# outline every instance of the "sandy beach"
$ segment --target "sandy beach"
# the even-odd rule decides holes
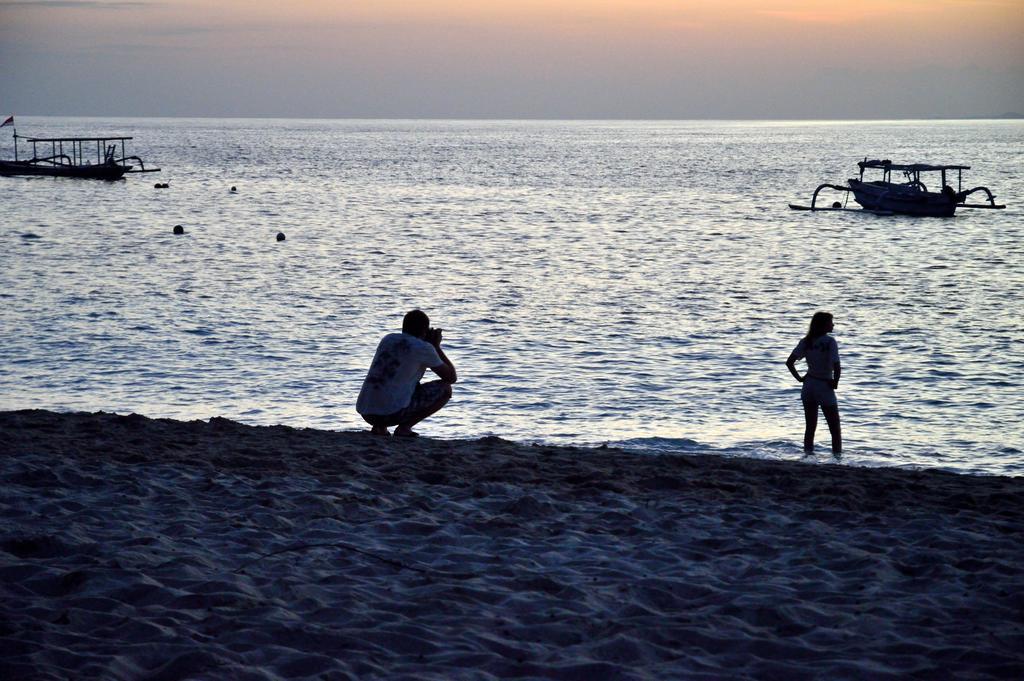
[[[65,679],[665,679],[927,679],[1024,678],[1024,479],[707,457],[645,458],[616,450],[526,446],[494,438],[455,441],[378,439],[366,433],[248,426],[223,419],[183,422],[119,415],[19,411],[0,413],[0,674],[3,681]]]

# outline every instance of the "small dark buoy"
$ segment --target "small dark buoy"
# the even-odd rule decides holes
[[[287,238],[283,232],[279,232],[276,236],[276,240],[279,242],[283,241]]]
[[[182,225],[175,225],[173,229],[173,234],[178,235],[184,234],[184,229]]]
[[[833,208],[837,209],[842,207],[841,203],[837,201],[835,201],[834,203],[833,201],[832,208]]]

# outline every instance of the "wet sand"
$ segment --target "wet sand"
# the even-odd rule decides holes
[[[493,438],[465,441],[383,439],[363,433],[248,426],[222,419],[181,422],[130,415],[0,412],[0,679],[528,679],[897,679],[1024,678],[1024,479],[696,456],[649,458],[614,450],[525,446]]]

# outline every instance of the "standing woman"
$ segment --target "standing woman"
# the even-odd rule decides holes
[[[838,386],[841,371],[837,341],[829,334],[834,328],[832,314],[819,311],[813,315],[807,335],[798,344],[786,361],[786,365],[792,375],[803,384],[801,393],[806,423],[804,441],[805,454],[813,453],[819,406],[826,419],[832,438],[832,451],[837,458],[842,452],[841,427],[835,390]],[[802,377],[796,370],[795,362],[806,357],[807,371]]]

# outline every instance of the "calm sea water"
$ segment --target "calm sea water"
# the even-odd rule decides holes
[[[420,428],[432,436],[471,437],[493,434],[520,441],[617,445],[644,450],[800,459],[803,422],[797,385],[783,363],[818,308],[833,311],[844,370],[839,395],[849,464],[936,467],[970,473],[1024,474],[1024,124],[1017,122],[528,122],[17,118],[21,135],[134,134],[133,150],[164,171],[112,183],[46,178],[0,178],[0,409],[112,410],[186,419],[222,416],[251,423],[346,429],[365,427],[352,407],[378,338],[399,327],[403,312],[420,306],[442,327],[461,379],[450,407]],[[806,203],[820,181],[843,182],[866,155],[905,162],[969,163],[968,184],[990,186],[1008,210],[962,211],[953,219],[919,219],[851,213],[797,214],[786,203]],[[827,429],[821,424],[818,461],[829,461]],[[11,139],[3,135],[0,157],[12,157]]]

